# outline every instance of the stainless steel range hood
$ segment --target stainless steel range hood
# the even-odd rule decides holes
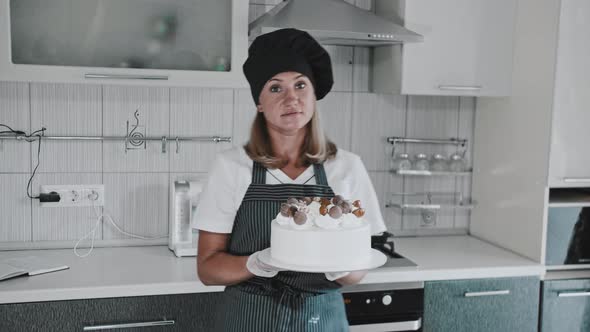
[[[370,12],[356,7],[341,0],[285,0],[253,22],[249,25],[250,41],[259,35],[283,28],[295,28],[307,31],[322,44],[329,45],[364,46],[379,46],[424,41],[422,36],[388,20],[378,16]]]

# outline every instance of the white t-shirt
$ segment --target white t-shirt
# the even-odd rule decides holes
[[[195,228],[216,233],[231,233],[235,217],[252,179],[253,162],[241,146],[219,153],[210,170],[207,182],[201,194],[195,218]],[[328,183],[335,194],[343,196],[345,199],[360,200],[365,212],[364,219],[370,223],[372,235],[386,230],[375,191],[364,165],[357,155],[339,148],[336,157],[325,162],[324,167]],[[266,184],[278,184],[283,183],[312,185],[316,183],[313,165],[308,168],[294,180],[290,178],[279,169],[267,169]]]

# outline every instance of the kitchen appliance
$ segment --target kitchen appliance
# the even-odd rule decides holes
[[[546,254],[545,263],[549,269],[554,269],[565,268],[569,269],[576,268],[586,268],[590,267],[590,189],[582,188],[569,188],[567,189],[551,189],[550,192],[547,220]]]
[[[348,320],[351,332],[422,331],[422,319],[424,307],[424,282],[411,282],[407,283],[363,284],[343,287],[342,291]],[[371,246],[385,254],[389,258],[383,268],[413,268],[417,265],[410,260],[396,253],[392,233],[385,232],[371,237]]]
[[[412,282],[410,283],[364,284],[344,287],[342,291],[348,320],[351,332],[418,331],[422,331],[422,319],[424,308],[424,282]]]
[[[380,251],[387,256],[387,260],[385,264],[381,268],[397,267],[398,268],[413,268],[417,267],[417,264],[399,254],[395,252],[395,248],[393,240],[394,235],[389,232],[383,232],[382,234],[371,236],[371,247]]]
[[[342,0],[285,0],[257,19],[249,25],[249,36],[251,41],[262,34],[285,28],[295,28],[306,31],[321,43],[328,45],[363,46],[380,46],[398,44],[408,42],[422,42],[424,37],[404,27],[366,10],[361,9]]]
[[[169,237],[168,246],[174,253],[177,257],[188,256],[197,256],[197,251],[198,231],[191,226],[194,225],[194,218],[199,199],[200,194],[203,188],[203,184],[199,181],[174,181],[172,211],[169,222]]]

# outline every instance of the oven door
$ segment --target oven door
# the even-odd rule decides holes
[[[424,302],[424,282],[412,282],[410,283],[378,284],[365,284],[357,285],[343,289],[343,295],[350,331],[384,332],[389,331],[421,331]]]
[[[370,324],[354,325],[350,325],[350,331],[353,332],[398,332],[421,331],[422,319],[418,318],[417,320],[413,320],[394,322],[378,323]]]
[[[569,206],[567,207],[549,207],[548,212],[548,217],[546,251],[546,260],[545,264],[554,268],[562,267],[566,265],[570,267],[575,266],[581,268],[587,268],[590,264],[590,206]]]

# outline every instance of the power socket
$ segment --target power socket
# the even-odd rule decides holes
[[[95,185],[44,185],[40,186],[40,193],[48,193],[55,192],[60,195],[60,202],[40,202],[40,207],[71,207],[94,206],[104,206],[104,184],[97,184]]]
[[[420,226],[423,227],[431,227],[436,225],[437,219],[437,214],[436,210],[426,209],[422,209],[420,212],[421,217],[421,221]]]

